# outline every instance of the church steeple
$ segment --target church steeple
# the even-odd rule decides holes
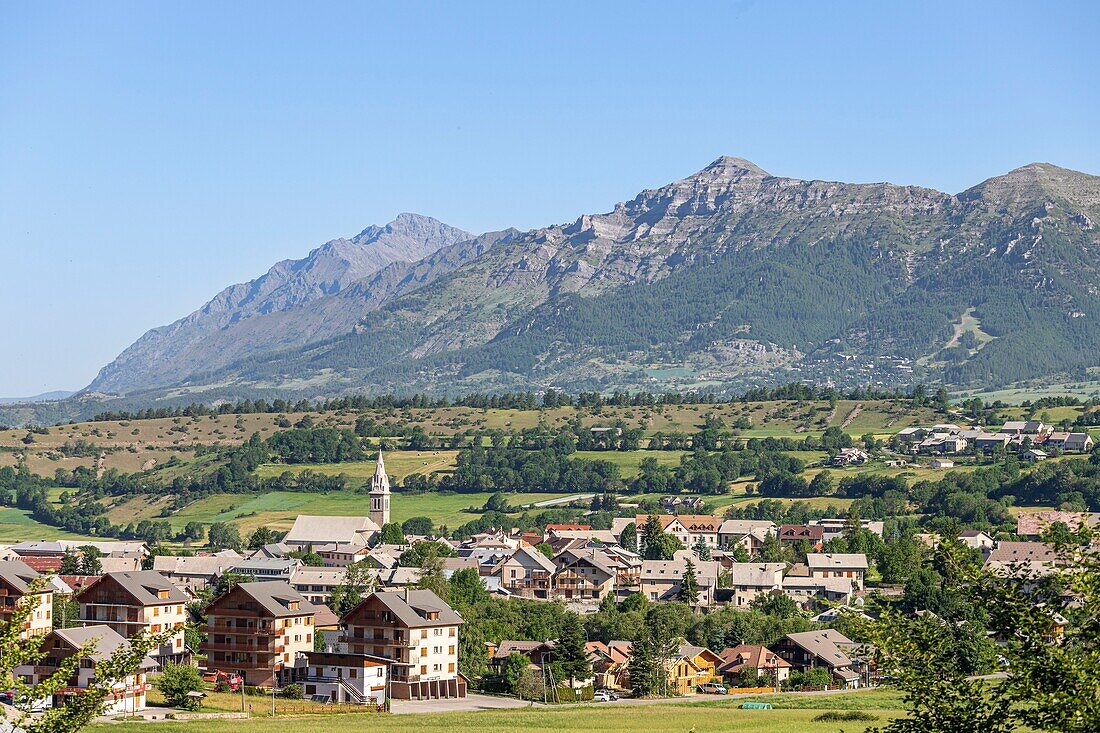
[[[390,522],[390,487],[381,450],[379,450],[375,472],[371,479],[370,500],[370,518],[379,528]]]

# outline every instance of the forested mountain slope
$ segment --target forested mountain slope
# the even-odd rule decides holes
[[[891,386],[936,380],[959,386],[989,386],[1059,373],[1079,375],[1100,362],[1100,178],[1044,164],[1030,164],[955,195],[909,186],[808,181],[774,176],[746,160],[724,157],[691,176],[617,205],[610,212],[526,232],[512,230],[473,237],[420,217],[409,236],[431,252],[412,262],[413,247],[389,256],[407,258],[384,266],[345,264],[314,282],[297,273],[320,265],[280,265],[259,281],[229,289],[201,311],[171,326],[154,330],[103,370],[90,389],[123,395],[126,402],[256,395],[321,396],[352,392],[459,392],[513,389],[722,389],[803,380]]]

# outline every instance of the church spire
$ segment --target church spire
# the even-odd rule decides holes
[[[378,455],[375,473],[371,478],[370,499],[370,518],[379,528],[390,522],[390,484],[380,448]]]

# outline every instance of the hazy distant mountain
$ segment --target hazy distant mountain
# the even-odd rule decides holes
[[[392,230],[425,250],[415,262],[412,245],[362,266],[352,255],[321,256],[322,248],[303,261],[278,264],[265,278],[229,289],[196,314],[146,335],[101,372],[91,389],[129,395],[126,402],[271,395],[316,397],[351,392],[424,391],[449,393],[512,389],[722,389],[802,379],[851,384],[904,385],[918,380],[987,386],[1058,373],[1082,376],[1100,357],[1100,178],[1044,164],[1030,164],[955,195],[909,186],[808,181],[774,176],[745,160],[723,157],[692,176],[641,194],[604,214],[581,216],[569,224],[471,237],[431,220],[408,217],[331,249],[358,252]]]
[[[73,391],[59,390],[42,393],[28,397],[0,397],[0,404],[33,403],[66,399],[77,393]]]

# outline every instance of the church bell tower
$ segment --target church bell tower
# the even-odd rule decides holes
[[[390,487],[381,452],[379,451],[376,468],[371,480],[370,499],[370,519],[380,528],[390,522]]]

